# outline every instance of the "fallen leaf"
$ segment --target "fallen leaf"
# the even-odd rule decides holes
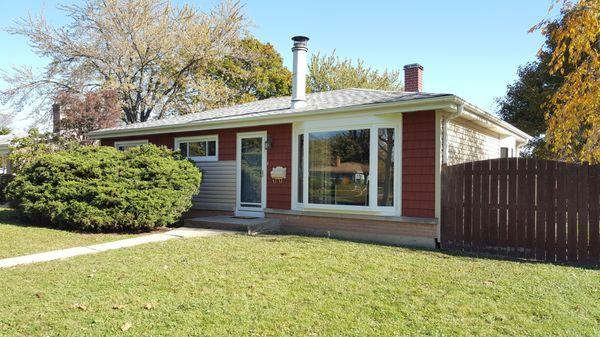
[[[150,303],[146,303],[144,306],[145,309],[150,310],[155,308],[154,304]]]
[[[42,299],[44,297],[44,293],[40,292],[36,293],[35,295],[37,298]]]
[[[491,286],[495,284],[496,283],[492,280],[487,280],[483,282],[485,284],[483,285],[490,286]]]
[[[125,305],[121,304],[114,304],[112,308],[116,310],[120,310],[125,308]]]
[[[132,323],[128,322],[127,322],[121,326],[121,331],[125,332],[129,330],[132,326]]]
[[[79,309],[83,311],[86,311],[87,310],[87,306],[84,304],[76,303],[72,306],[75,308]]]

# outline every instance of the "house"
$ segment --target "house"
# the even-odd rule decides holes
[[[294,39],[293,92],[291,97],[279,97],[176,117],[94,131],[90,136],[101,141],[102,145],[123,148],[149,143],[179,149],[204,171],[204,179],[199,194],[194,199],[194,207],[206,214],[222,214],[280,219],[283,231],[318,234],[389,243],[434,247],[439,237],[440,199],[440,172],[442,165],[505,156],[517,156],[529,137],[526,133],[452,94],[427,93],[422,91],[423,67],[417,64],[405,65],[405,92],[398,92],[358,89],[348,89],[306,94],[306,59],[308,38],[297,35]]]
[[[8,159],[9,149],[10,142],[12,138],[12,135],[0,135],[0,174],[6,174],[10,173],[11,169],[11,167]]]

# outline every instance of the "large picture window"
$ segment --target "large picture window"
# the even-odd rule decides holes
[[[370,130],[366,129],[310,133],[309,142],[309,203],[319,204],[369,206],[369,183]]]
[[[218,141],[217,136],[199,136],[201,137],[183,138],[177,138],[175,144],[175,148],[180,150],[183,155],[193,160],[200,161],[216,161],[218,158]]]
[[[395,145],[396,127],[373,125],[367,128],[320,130],[301,129],[296,139],[296,199],[297,207],[306,208],[382,211],[386,214],[395,212],[396,200],[395,188],[397,171],[395,161],[397,149]]]

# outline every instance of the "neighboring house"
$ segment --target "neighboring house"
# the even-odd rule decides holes
[[[351,89],[305,94],[307,38],[294,36],[294,75],[292,96],[274,98],[172,118],[152,121],[96,131],[89,134],[103,145],[123,148],[149,143],[180,150],[202,168],[204,177],[199,195],[194,198],[194,208],[210,214],[221,213],[242,216],[255,216],[281,219],[283,229],[289,232],[304,232],[376,241],[434,247],[439,236],[440,200],[440,171],[442,165],[504,156],[516,156],[529,137],[526,133],[452,94],[422,93],[422,68],[419,64],[405,65],[405,92]]]
[[[0,174],[6,174],[10,173],[11,169],[10,164],[8,159],[9,149],[10,140],[12,139],[12,135],[0,135]]]

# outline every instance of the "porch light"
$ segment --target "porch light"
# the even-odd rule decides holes
[[[265,141],[265,145],[264,145],[266,150],[267,150],[271,149],[272,145],[272,137],[270,136],[269,135]]]

